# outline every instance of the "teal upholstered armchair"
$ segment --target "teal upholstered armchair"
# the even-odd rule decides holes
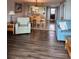
[[[56,20],[56,32],[57,40],[61,41],[65,41],[65,37],[70,36],[71,36],[71,20]]]
[[[17,18],[17,21],[15,25],[15,34],[20,34],[27,33],[31,33],[31,25],[29,17],[21,17]]]

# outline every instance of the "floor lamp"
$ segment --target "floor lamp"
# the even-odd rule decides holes
[[[12,17],[16,14],[15,13],[14,11],[10,11],[9,13],[10,17],[10,23],[13,23]]]

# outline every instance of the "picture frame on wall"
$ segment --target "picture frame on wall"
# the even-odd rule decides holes
[[[15,13],[21,13],[22,11],[22,4],[20,3],[15,3]]]

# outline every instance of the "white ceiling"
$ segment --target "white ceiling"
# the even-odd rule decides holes
[[[38,6],[39,5],[50,6],[55,7],[61,5],[59,4],[65,0],[37,0]],[[21,2],[31,5],[35,5],[36,1],[36,0],[16,0],[17,2]]]

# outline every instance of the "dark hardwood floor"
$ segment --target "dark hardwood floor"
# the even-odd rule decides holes
[[[8,44],[7,43],[8,46],[8,58],[6,59],[70,59],[67,53],[67,52],[64,47],[64,42],[62,42],[56,41],[55,34],[55,32],[54,31],[50,31],[36,30],[32,30],[32,33],[30,34],[14,35],[10,34],[9,32],[8,34],[7,38],[8,36],[8,42],[7,40]]]

